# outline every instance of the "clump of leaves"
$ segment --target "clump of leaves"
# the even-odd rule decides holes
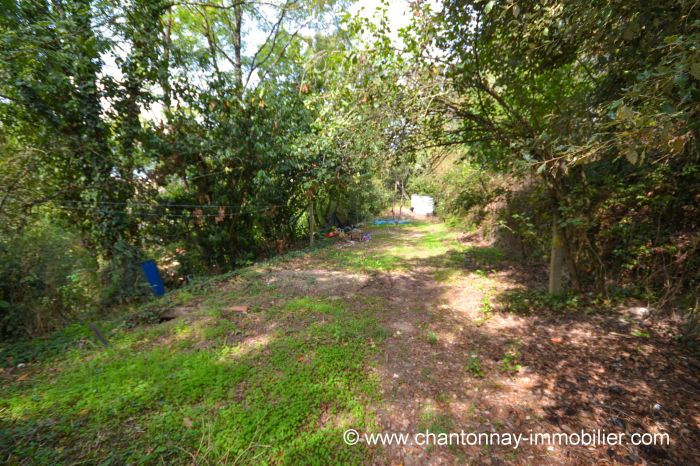
[[[586,310],[590,308],[591,300],[581,295],[567,294],[551,295],[544,290],[534,289],[527,289],[525,290],[517,290],[507,294],[503,299],[504,307],[507,311],[519,314],[528,314],[545,310],[549,310],[557,312]]]
[[[517,342],[511,342],[508,347],[501,362],[501,372],[502,372],[508,375],[513,375],[520,371],[521,367],[520,360],[521,355],[518,346],[519,346]]]
[[[473,376],[477,378],[485,378],[485,373],[483,367],[482,361],[479,355],[475,353],[476,354],[471,354],[467,361],[467,365],[466,368],[469,373]]]

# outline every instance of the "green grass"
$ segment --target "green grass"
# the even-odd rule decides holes
[[[488,295],[482,298],[482,303],[479,309],[480,317],[476,319],[475,323],[479,327],[483,325],[493,317],[493,307],[490,299]]]
[[[107,464],[162,462],[179,464],[201,462],[317,463],[361,463],[368,453],[360,446],[350,448],[342,444],[342,431],[350,426],[369,430],[372,421],[365,407],[377,394],[377,381],[367,375],[366,366],[373,347],[369,342],[380,342],[386,334],[372,316],[377,303],[370,303],[365,310],[351,310],[342,301],[304,298],[285,302],[271,312],[290,325],[262,336],[259,345],[226,344],[224,336],[237,334],[236,322],[209,318],[190,323],[178,320],[112,335],[112,345],[108,350],[92,349],[66,353],[65,357],[46,366],[38,375],[6,387],[0,396],[0,448],[10,453],[10,463],[27,457],[40,464],[70,463],[77,460]],[[291,325],[301,314],[313,323],[298,328]],[[158,337],[168,337],[168,344],[156,344]],[[206,347],[196,345],[204,340]]]
[[[436,333],[432,331],[428,331],[425,336],[427,342],[432,345],[436,345],[438,343],[439,339]]]
[[[485,378],[485,372],[483,368],[482,360],[478,354],[471,354],[467,361],[466,369],[473,377],[478,378]]]
[[[464,269],[465,259],[463,247],[456,241],[456,233],[441,223],[415,223],[401,226],[403,230],[422,234],[414,237],[397,237],[392,228],[382,228],[368,227],[368,231],[376,230],[370,243],[357,243],[344,247],[328,248],[321,252],[318,256],[340,265],[345,269],[363,272],[386,272],[396,270],[411,271],[417,266],[424,265],[440,268],[434,275],[439,282],[449,282],[459,271]]]
[[[507,347],[506,351],[501,361],[501,372],[511,376],[520,371],[521,367],[520,360],[521,354],[519,350],[519,343],[516,341],[509,343]]]
[[[398,269],[401,265],[401,260],[396,255],[388,253],[372,253],[359,247],[354,248],[346,247],[348,248],[328,250],[324,255],[325,258],[338,264],[342,264],[344,268],[352,270],[368,272],[375,271],[379,271],[383,272]]]
[[[420,242],[420,246],[425,249],[432,250],[446,250],[446,243],[449,239],[449,232],[442,229],[436,232],[427,234],[422,236]]]
[[[469,262],[474,265],[481,267],[497,265],[505,259],[505,254],[499,249],[495,247],[479,247],[473,246],[468,248],[464,251],[468,261]]]
[[[297,297],[283,285],[265,280],[266,270],[310,253],[298,251],[217,277],[204,278],[136,308],[124,308],[109,319],[97,323],[110,342],[109,349],[99,346],[85,323],[74,325],[43,339],[0,345],[0,356],[5,366],[30,363],[3,380],[0,395],[0,450],[8,463],[57,464],[239,463],[254,464],[355,464],[371,462],[377,452],[358,445],[347,447],[342,440],[342,431],[351,427],[365,433],[376,428],[370,405],[379,398],[378,381],[370,367],[389,332],[376,321],[387,305],[382,298],[354,296],[346,300],[339,298]],[[347,271],[380,272],[411,269],[424,264],[439,267],[447,280],[464,269],[464,254],[453,233],[442,224],[418,223],[401,226],[402,235],[390,228],[379,228],[371,242],[341,247],[330,242],[310,252],[327,267]],[[423,420],[430,430],[442,431],[449,426],[449,418],[427,415]],[[161,323],[162,312],[179,307],[186,308],[185,316]],[[246,316],[230,311],[231,305],[250,305]],[[425,340],[433,346],[439,343],[436,333],[426,331]],[[317,279],[311,276],[302,283],[313,288]]]

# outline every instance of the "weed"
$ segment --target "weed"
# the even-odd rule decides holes
[[[643,338],[650,338],[650,333],[636,329],[631,332],[632,337],[633,336]]]
[[[471,246],[465,252],[466,260],[469,265],[480,267],[497,265],[502,262],[506,256],[500,249],[493,247],[481,247]]]
[[[426,339],[428,343],[432,345],[436,345],[438,342],[438,337],[436,333],[432,331],[428,331],[426,335]]]
[[[440,403],[447,404],[449,401],[449,396],[445,393],[439,393],[435,396],[435,400]]]
[[[487,295],[482,298],[482,303],[479,310],[480,316],[476,321],[476,326],[481,326],[493,317],[493,308],[490,299]]]
[[[521,367],[520,360],[521,355],[519,351],[519,344],[516,342],[509,343],[506,351],[501,361],[501,372],[502,372],[508,375],[513,375],[520,371]]]
[[[467,361],[467,365],[466,369],[471,375],[477,378],[484,378],[485,374],[480,356],[477,354],[471,354]]]

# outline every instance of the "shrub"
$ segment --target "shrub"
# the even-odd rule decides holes
[[[100,288],[97,273],[97,263],[80,239],[79,235],[69,226],[54,222],[52,218],[44,217],[24,229],[10,240],[7,236],[0,238],[0,336],[12,336],[41,334],[55,329],[89,309],[96,299]]]

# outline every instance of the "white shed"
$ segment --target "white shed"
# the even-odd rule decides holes
[[[432,215],[434,212],[434,199],[430,196],[423,196],[415,194],[411,194],[411,206],[415,214],[422,215]]]

